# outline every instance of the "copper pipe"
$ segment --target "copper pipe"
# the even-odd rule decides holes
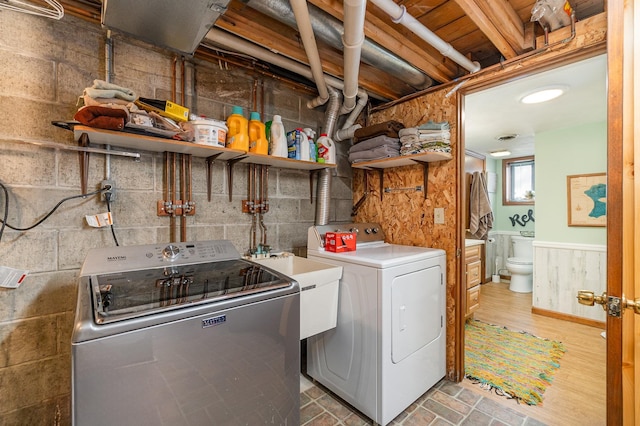
[[[265,101],[264,97],[265,95],[264,80],[262,79],[260,80],[261,88],[261,101],[260,112],[260,116],[263,122],[267,121],[264,115],[264,111]]]
[[[172,63],[172,83],[171,96],[171,100],[172,102],[176,102],[176,89],[177,81],[176,82],[177,75],[176,77],[177,69],[177,56],[174,56]]]
[[[180,237],[182,242],[187,241],[187,233],[186,226],[187,226],[186,207],[185,209],[186,201],[186,154],[180,154],[181,161],[180,174],[180,196],[182,207],[181,211],[180,224]]]
[[[185,104],[185,90],[186,86],[185,81],[185,58],[181,56],[181,101],[180,105],[184,106]]]
[[[191,202],[192,200],[192,154],[188,154],[190,155],[187,155],[187,181],[188,197],[188,201]]]
[[[163,172],[164,192],[164,197],[163,197],[165,202],[170,199],[169,198],[170,185],[169,174],[169,153],[165,151],[164,154],[164,168]]]
[[[170,176],[171,184],[171,194],[170,201],[173,207],[173,210],[170,217],[170,242],[176,242],[176,224],[175,211],[176,189],[176,153],[171,153],[171,178]]]
[[[252,111],[257,111],[257,83],[258,85],[257,79],[254,79],[253,81],[252,96],[252,107],[253,105]]]
[[[274,80],[281,82],[286,85],[295,90],[312,95],[317,96],[318,93],[316,89],[308,86],[277,75],[265,69],[258,68],[253,64],[245,63],[241,60],[236,59],[218,54],[211,51],[201,45],[195,53],[195,57],[198,58],[203,59],[209,62],[214,62],[214,60],[223,61],[241,68],[255,72]]]

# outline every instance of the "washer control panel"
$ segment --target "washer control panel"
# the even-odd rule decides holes
[[[88,253],[81,270],[81,275],[97,274],[111,272],[127,271],[175,265],[239,259],[241,255],[229,240],[214,240],[212,241],[184,242],[130,246],[109,247],[94,249]]]

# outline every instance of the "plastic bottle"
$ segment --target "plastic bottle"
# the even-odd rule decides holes
[[[278,157],[287,158],[288,154],[287,145],[287,140],[285,130],[280,115],[274,115],[271,125],[270,130],[271,138],[270,136],[271,144],[271,155]]]
[[[298,129],[298,141],[300,149],[300,160],[306,161],[310,161],[310,156],[309,143],[308,138],[306,132],[302,129]]]
[[[300,134],[303,130],[299,128],[287,133],[287,140],[288,158],[292,159],[301,160],[300,151]]]
[[[309,161],[316,162],[317,162],[317,149],[315,141],[314,142],[315,136],[315,131],[310,128],[304,128],[304,131],[307,137],[308,142],[309,146]]]
[[[250,119],[248,124],[249,130],[249,152],[266,155],[268,154],[268,142],[266,138],[265,128],[265,124],[260,121],[260,114],[257,112],[250,112]]]
[[[249,149],[248,120],[243,116],[243,109],[239,106],[233,106],[232,113],[227,119],[227,126],[228,130],[227,135],[226,147],[244,151],[248,151]]]
[[[317,141],[318,157],[318,162],[323,163],[336,164],[336,154],[335,143],[328,137],[326,133],[323,133]]]

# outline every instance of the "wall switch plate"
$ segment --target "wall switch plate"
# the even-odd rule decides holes
[[[434,211],[434,224],[444,224],[445,222],[444,212],[444,208],[435,208]]]

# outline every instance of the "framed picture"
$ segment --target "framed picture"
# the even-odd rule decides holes
[[[606,226],[606,173],[573,175],[567,176],[568,226],[589,226],[602,227]]]

